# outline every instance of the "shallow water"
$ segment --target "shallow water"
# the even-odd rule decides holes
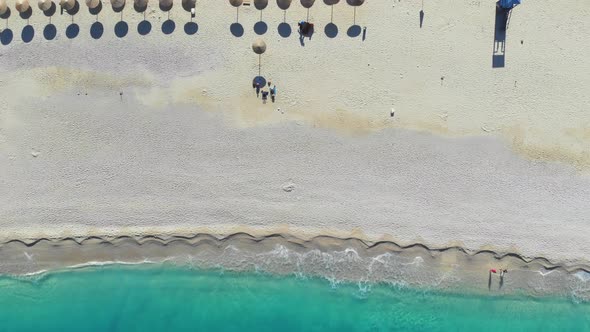
[[[0,277],[0,319],[2,331],[53,331],[57,330],[114,331],[184,330],[197,331],[470,331],[490,331],[499,329],[513,331],[590,331],[590,303],[575,303],[563,298],[455,294],[396,287],[380,284],[336,283],[314,278],[280,277],[266,274],[207,271],[161,265],[140,265],[131,267],[110,266],[79,269],[23,279]]]

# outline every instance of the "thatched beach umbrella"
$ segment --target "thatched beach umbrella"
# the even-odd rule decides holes
[[[86,4],[88,8],[93,9],[97,8],[100,4],[100,0],[86,0]]]
[[[160,9],[167,12],[172,8],[173,4],[173,0],[159,0],[159,3]]]
[[[333,20],[333,6],[339,3],[340,0],[324,0],[324,3],[327,5],[331,6],[331,23]]]
[[[27,12],[30,8],[30,6],[28,2],[28,0],[17,0],[15,6],[15,7],[19,13],[23,13]]]
[[[68,11],[74,8],[76,4],[76,0],[60,0],[60,6],[67,11]]]
[[[252,45],[252,48],[255,53],[259,55],[263,54],[266,50],[266,44],[262,39],[258,39],[254,41]]]
[[[305,8],[307,9],[307,20],[309,20],[309,13],[310,9],[313,5],[315,1],[316,0],[301,0],[301,5]]]
[[[256,9],[260,10],[264,10],[268,5],[268,0],[254,0],[254,5]]]
[[[259,74],[260,76],[261,60],[261,56],[266,50],[266,44],[262,39],[258,39],[254,41],[252,45],[252,49],[254,52],[255,53],[259,55]]]
[[[196,7],[196,0],[182,0],[182,5],[185,10],[190,11],[191,9]]]
[[[137,12],[145,12],[147,8],[148,4],[148,0],[134,0],[134,7]]]
[[[111,5],[113,9],[113,10],[117,11],[117,12],[122,10],[124,8],[125,4],[125,0],[111,0]]]
[[[7,5],[6,0],[0,0],[0,15],[4,15],[8,10],[8,6]]]
[[[354,8],[353,24],[356,24],[356,8],[364,4],[365,0],[346,0],[348,4]]]
[[[38,2],[38,6],[40,10],[44,12],[49,10],[50,8],[51,10],[52,4],[53,4],[51,0],[39,0]]]
[[[257,10],[260,10],[260,21],[262,21],[262,10],[264,10],[268,5],[268,0],[254,0],[254,5]]]
[[[282,10],[287,10],[290,6],[292,1],[290,0],[277,0],[277,6]]]
[[[301,4],[303,7],[308,9],[312,7],[315,1],[316,0],[301,0]]]
[[[236,21],[238,21],[239,13],[239,7],[242,5],[243,1],[244,0],[229,0],[230,4],[234,7],[236,7],[237,14],[236,12],[237,17]]]

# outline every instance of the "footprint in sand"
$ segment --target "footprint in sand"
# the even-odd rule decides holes
[[[283,191],[287,192],[291,192],[295,189],[295,185],[294,183],[289,181],[289,182],[282,186]]]

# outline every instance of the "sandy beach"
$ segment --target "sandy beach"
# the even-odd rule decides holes
[[[242,231],[261,236],[274,233],[291,234],[306,239],[321,235],[392,241],[401,245],[422,243],[432,248],[457,246],[471,250],[489,249],[573,264],[590,262],[590,95],[590,62],[586,40],[590,32],[590,7],[582,0],[563,2],[558,12],[546,1],[527,1],[512,11],[506,35],[504,66],[494,62],[496,8],[493,1],[411,1],[369,0],[355,12],[343,1],[335,6],[330,29],[331,8],[318,0],[308,13],[316,33],[301,44],[296,23],[308,15],[296,0],[285,14],[272,0],[262,14],[252,6],[235,9],[226,1],[197,1],[194,21],[177,1],[168,15],[150,1],[145,19],[130,2],[117,14],[106,0],[99,15],[93,17],[83,2],[74,17],[58,11],[50,20],[31,2],[33,13],[28,20],[20,18],[10,0],[11,17],[0,20],[0,240],[99,236],[186,235],[200,233],[227,235]],[[259,37],[267,43],[267,52],[262,55],[260,73],[278,87],[277,101],[263,104],[252,88],[252,79],[258,75],[258,58],[250,46]]]

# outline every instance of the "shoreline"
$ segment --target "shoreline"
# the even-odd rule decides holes
[[[429,285],[447,277],[462,278],[452,265],[462,266],[476,289],[481,283],[480,273],[494,266],[496,253],[513,253],[501,259],[526,267],[526,281],[532,265],[543,271],[560,261],[566,266],[589,266],[589,198],[590,130],[589,96],[582,87],[590,85],[587,51],[579,37],[589,35],[588,7],[579,2],[563,4],[558,18],[544,3],[532,2],[515,8],[506,42],[506,68],[492,68],[492,44],[494,40],[494,3],[444,1],[426,4],[424,26],[418,26],[419,3],[371,1],[358,9],[356,23],[368,27],[366,40],[348,37],[344,31],[353,21],[353,10],[342,1],[335,8],[334,23],[342,29],[335,39],[323,33],[332,9],[317,1],[310,14],[319,31],[303,48],[295,33],[283,38],[277,29],[286,18],[292,28],[307,11],[295,2],[287,14],[271,3],[263,13],[268,51],[263,55],[262,74],[280,89],[276,104],[263,105],[250,86],[258,70],[258,57],[251,51],[252,40],[262,37],[252,30],[262,13],[252,8],[240,7],[241,38],[231,34],[235,11],[228,3],[197,3],[198,32],[190,35],[181,30],[190,17],[177,3],[167,16],[153,4],[146,16],[154,30],[144,36],[134,30],[147,20],[129,5],[118,15],[106,6],[96,18],[84,9],[75,16],[55,15],[50,21],[36,9],[29,21],[13,17],[7,22],[15,37],[9,44],[0,46],[3,101],[0,107],[0,239],[84,239],[83,235],[118,236],[249,233],[262,239],[272,233],[287,234],[285,257],[306,257],[295,244],[320,234],[355,239],[359,252],[373,253],[362,244],[382,241],[394,250],[418,243],[397,257],[411,265],[416,254],[433,259],[434,276],[424,277]],[[130,242],[111,244],[110,257],[141,257],[142,250],[159,257],[169,253],[187,254],[180,248]],[[101,238],[62,248],[72,262],[100,259]],[[59,263],[41,240],[35,247],[11,243],[13,270],[33,268],[19,262],[26,247],[46,255],[48,267]],[[351,278],[366,277],[365,260],[348,272]],[[131,30],[121,39],[113,29],[123,21]],[[37,32],[28,43],[17,38],[27,27]],[[272,252],[275,247],[245,248],[256,262],[255,252]],[[518,257],[548,257],[548,262],[520,262]],[[179,26],[168,35],[160,27],[171,20]],[[105,28],[100,38],[90,35],[96,22]],[[75,23],[80,31],[73,39],[63,33]],[[43,35],[49,25],[58,27],[53,40]],[[407,272],[421,280],[427,270]],[[482,251],[473,257],[456,248]],[[455,248],[442,254],[428,248]],[[385,268],[398,280],[409,279]],[[312,264],[314,274],[327,271]]]
[[[586,301],[590,299],[590,264],[564,264],[541,257],[527,258],[515,253],[498,253],[491,250],[469,250],[460,247],[430,248],[418,242],[404,247],[390,241],[369,242],[352,237],[340,238],[322,235],[304,239],[288,234],[269,234],[265,236],[255,236],[241,232],[220,237],[212,234],[176,235],[159,235],[104,237],[96,236],[52,239],[42,238],[31,241],[14,239],[0,244],[0,250],[7,259],[0,264],[0,275],[32,277],[63,270],[77,269],[92,266],[115,265],[170,264],[200,269],[220,269],[239,272],[256,271],[279,275],[295,275],[317,277],[335,281],[380,283],[446,291],[466,290],[476,294],[522,294],[536,296],[553,295],[571,297]],[[498,286],[499,275],[488,273],[491,268],[509,270]]]

